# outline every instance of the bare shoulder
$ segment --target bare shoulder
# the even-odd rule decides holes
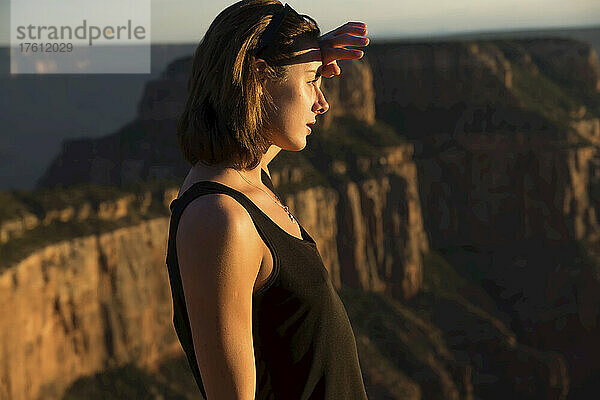
[[[245,208],[238,202],[229,195],[218,193],[201,196],[191,201],[184,209],[180,219],[179,226],[182,230],[198,228],[202,230],[204,227],[210,228],[209,232],[214,232],[214,229],[243,229],[254,230],[254,225],[250,216]]]
[[[178,258],[180,262],[184,260],[202,260],[208,269],[213,263],[230,264],[244,264],[251,267],[256,265],[256,271],[252,270],[248,271],[255,279],[262,259],[262,241],[257,232],[251,217],[245,208],[233,198],[225,194],[209,194],[199,197],[190,202],[184,209],[179,222],[176,238]]]

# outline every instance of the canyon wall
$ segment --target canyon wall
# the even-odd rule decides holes
[[[0,358],[2,365],[0,383],[0,398],[13,399],[60,398],[65,388],[77,377],[133,360],[142,364],[150,363],[175,347],[177,339],[171,324],[171,300],[164,258],[168,219],[162,218],[103,234],[77,238],[49,245],[35,252],[0,275],[0,333]]]
[[[453,265],[480,283],[494,298],[499,308],[510,314],[518,337],[534,347],[561,351],[568,357],[573,397],[593,389],[589,370],[596,369],[600,348],[592,337],[600,331],[598,316],[600,301],[599,259],[600,156],[598,149],[600,134],[600,68],[597,55],[590,45],[572,40],[557,39],[491,40],[480,43],[464,42],[393,44],[372,48],[367,57],[379,79],[374,80],[377,115],[400,129],[414,143],[425,229],[429,235],[431,248],[444,249]]]

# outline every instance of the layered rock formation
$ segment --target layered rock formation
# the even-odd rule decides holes
[[[162,218],[133,227],[120,229],[106,234],[76,238],[52,245],[35,252],[15,266],[0,275],[0,326],[0,359],[2,363],[0,383],[0,398],[12,399],[60,398],[64,390],[76,377],[134,360],[142,365],[151,363],[174,347],[176,340],[170,321],[170,296],[167,272],[164,265],[165,244],[168,220]]]
[[[419,182],[425,225],[433,248],[446,248],[452,264],[485,286],[502,310],[509,313],[518,336],[533,346],[561,351],[568,356],[574,396],[591,389],[588,370],[596,367],[600,348],[590,336],[599,331],[598,312],[600,281],[593,277],[598,268],[599,210],[599,181],[598,125],[600,69],[595,51],[588,44],[562,39],[532,39],[519,41],[497,40],[478,44],[463,42],[380,46],[371,50],[367,56],[380,80],[375,80],[377,114],[398,127],[415,143]]]

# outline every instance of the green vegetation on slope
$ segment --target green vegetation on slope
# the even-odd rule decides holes
[[[89,376],[82,377],[73,382],[63,395],[61,400],[84,400],[123,399],[169,400],[189,400],[202,398],[191,373],[185,357],[180,357],[163,361],[156,372],[152,372],[137,366],[133,362],[125,365],[108,369]]]
[[[8,192],[0,192],[0,203],[1,207],[0,222],[13,218],[18,215],[18,211],[27,211],[35,215],[39,218],[44,218],[48,211],[60,210],[70,207],[77,207],[88,202],[93,208],[97,208],[100,203],[113,201],[130,194],[141,193],[145,191],[157,192],[165,188],[177,186],[177,181],[151,181],[141,183],[131,184],[123,187],[89,184],[74,185],[64,188],[60,187],[39,189],[34,191],[16,190]]]
[[[321,154],[329,156],[332,160],[346,160],[350,157],[354,159],[356,156],[376,157],[380,156],[382,148],[394,146],[400,146],[408,142],[390,126],[380,121],[376,121],[372,126],[365,122],[345,117],[343,118],[336,118],[334,123],[327,129],[320,130],[314,135],[309,136],[308,140],[311,146],[307,150],[311,150],[312,147],[316,147]]]
[[[18,215],[24,215],[28,211],[28,207],[17,198],[14,193],[10,192],[0,192],[0,222],[11,219]]]
[[[356,336],[363,334],[393,367],[418,384],[425,399],[440,399],[452,398],[459,393],[462,382],[452,376],[452,372],[458,364],[449,350],[440,330],[420,317],[413,309],[383,294],[362,292],[344,286],[338,291],[347,311]]]
[[[45,189],[38,191],[16,191],[0,193],[0,202],[5,202],[9,205],[3,211],[4,219],[0,220],[1,223],[18,217],[26,212],[33,214],[42,221],[49,211],[63,210],[70,207],[78,211],[85,203],[91,206],[90,215],[80,221],[74,216],[68,221],[64,222],[56,219],[47,225],[40,223],[32,229],[25,231],[22,236],[10,238],[6,243],[0,245],[0,272],[17,263],[35,251],[45,246],[65,240],[113,231],[113,230],[137,224],[143,221],[161,217],[168,217],[170,213],[163,203],[163,195],[166,189],[177,187],[175,182],[167,181],[154,181],[121,188],[88,184],[64,188]],[[98,209],[101,204],[114,204],[118,199],[133,194],[133,199],[128,205],[125,217],[114,219],[99,218]],[[151,193],[150,204],[142,205],[147,200],[141,195]]]

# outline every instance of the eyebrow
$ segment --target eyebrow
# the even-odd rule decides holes
[[[321,73],[316,70],[309,70],[305,72],[308,73],[312,73],[313,71],[316,75],[315,74],[315,79],[319,79],[317,78],[321,77]]]

